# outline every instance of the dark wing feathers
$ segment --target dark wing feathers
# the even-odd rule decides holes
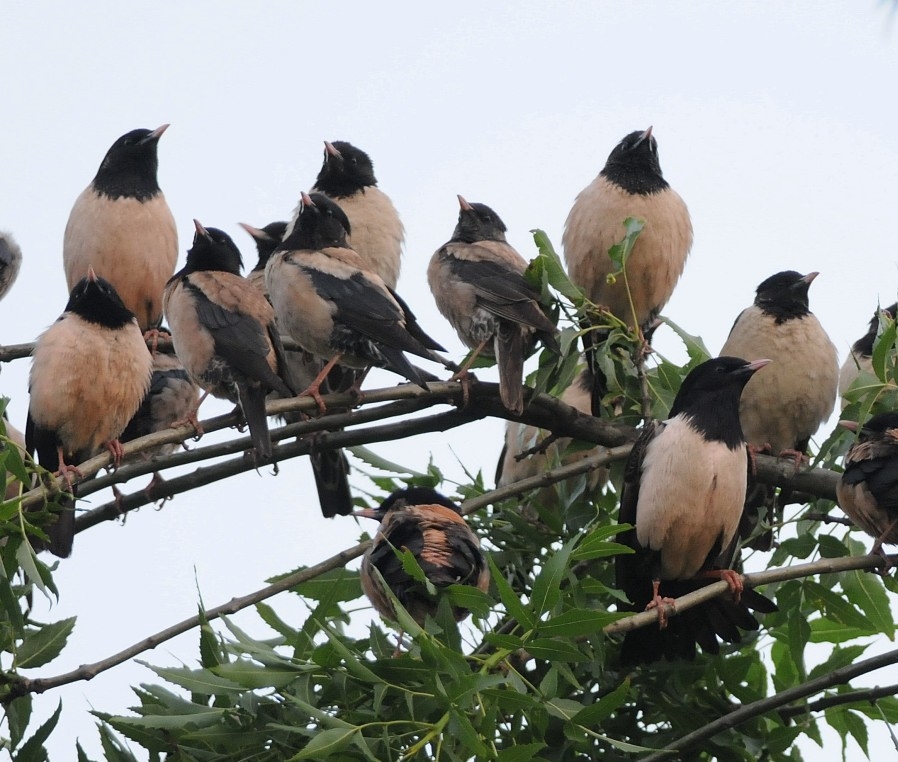
[[[348,515],[352,513],[353,507],[353,500],[348,481],[349,465],[343,450],[323,450],[310,452],[310,461],[312,466],[322,514],[327,518],[331,518],[336,515]]]
[[[852,486],[865,482],[868,489],[875,499],[880,508],[892,514],[898,514],[898,458],[892,457],[878,457],[851,462],[846,468],[841,480],[846,484]]]
[[[430,349],[441,352],[446,351],[444,347],[439,344],[424,332],[417,321],[416,317],[407,304],[394,290],[388,287],[389,292],[399,305],[404,313],[405,317],[407,331],[424,346]]]

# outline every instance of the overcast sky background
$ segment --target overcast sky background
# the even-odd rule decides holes
[[[115,139],[133,128],[172,123],[160,143],[160,181],[181,231],[179,267],[192,238],[192,217],[230,232],[252,267],[255,247],[236,222],[260,225],[287,217],[320,168],[323,140],[348,139],[371,154],[381,188],[393,198],[406,226],[407,244],[398,288],[428,331],[459,358],[462,344],[434,307],[424,276],[431,253],[450,236],[457,217],[456,194],[492,205],[508,224],[510,241],[529,259],[535,252],[528,230],[543,227],[559,248],[563,224],[575,196],[598,173],[612,147],[628,132],[654,125],[664,174],[690,207],[696,240],[681,283],[664,313],[716,350],[760,281],[779,270],[821,271],[810,292],[811,304],[842,354],[861,335],[878,301],[888,305],[896,298],[896,223],[898,27],[886,2],[593,2],[488,4],[461,0],[451,3],[378,3],[236,2],[55,4],[6,2],[0,6],[0,91],[4,100],[0,147],[0,228],[14,232],[26,257],[17,285],[1,305],[4,344],[31,341],[60,314],[67,298],[61,260],[62,233],[72,204]],[[208,607],[257,589],[272,575],[321,560],[357,541],[355,520],[323,520],[305,460],[285,463],[278,477],[251,474],[131,515],[124,527],[110,524],[81,535],[55,578],[63,597],[47,617],[80,617],[65,653],[39,673],[53,675],[102,658],[195,613],[199,590]],[[51,759],[72,759],[75,738],[99,758],[97,735],[86,707],[119,713],[135,701],[128,685],[157,679],[143,667],[130,665],[37,699],[44,717],[64,698],[63,718],[51,741]],[[379,453],[421,470],[432,456],[450,475],[463,479],[457,460],[492,477],[503,425],[489,420],[448,434],[374,447]],[[10,418],[24,429],[28,361],[3,367],[0,392],[11,397]],[[153,664],[197,663],[197,637],[192,633],[142,656]],[[305,613],[289,595],[272,601],[288,620],[300,622]],[[680,358],[678,342],[663,328],[655,340],[662,353]],[[236,620],[268,636],[252,613]],[[817,758],[840,759],[835,743]],[[895,682],[894,672],[873,676],[874,683]],[[378,386],[397,381],[387,373],[370,382]],[[890,749],[884,731],[875,739]]]

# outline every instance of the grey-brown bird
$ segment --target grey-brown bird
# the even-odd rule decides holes
[[[377,274],[370,270],[346,241],[350,223],[338,204],[320,193],[302,194],[301,209],[292,228],[270,259],[266,272],[266,283],[281,328],[307,351],[327,362],[319,376],[305,392],[314,397],[323,412],[325,408],[318,386],[337,363],[353,368],[384,367],[417,384],[424,387],[425,378],[404,356],[404,352],[439,361],[433,350],[445,351],[413,322],[402,305]]]
[[[424,574],[438,591],[454,584],[469,585],[486,593],[489,586],[489,570],[478,539],[461,515],[459,507],[444,496],[432,489],[416,487],[394,491],[378,508],[356,511],[354,515],[380,520],[380,526],[370,548],[364,555],[361,567],[361,580],[364,591],[378,613],[387,620],[396,621],[394,607],[384,591],[383,584],[389,588],[414,621],[423,626],[428,615],[434,616],[440,600],[429,593],[426,586],[418,581],[405,570],[396,550],[408,550],[413,554]],[[468,616],[468,609],[455,606],[452,611],[459,622]],[[383,583],[373,574],[375,569],[380,573]]]
[[[520,414],[523,410],[523,368],[525,359],[533,350],[537,338],[557,350],[556,327],[545,315],[539,304],[540,292],[524,279],[527,261],[506,241],[506,226],[496,212],[484,204],[468,202],[459,194],[460,213],[452,237],[433,254],[428,269],[428,281],[438,308],[453,326],[464,344],[474,350],[474,357],[480,354],[496,358],[499,371],[500,393],[503,404],[511,411]]]
[[[311,192],[319,192],[336,201],[349,219],[351,227],[348,242],[370,270],[374,271],[390,289],[395,290],[400,272],[404,230],[397,211],[389,197],[378,188],[372,162],[367,153],[345,141],[325,142],[324,161]]]
[[[138,408],[150,384],[152,359],[134,315],[123,303],[112,286],[88,267],[86,276],[77,282],[71,293],[63,315],[38,338],[34,350],[29,382],[30,402],[26,427],[26,441],[28,452],[36,453],[40,465],[65,477],[71,486],[73,473],[78,476],[76,465],[95,455],[105,446],[111,451],[116,465],[120,462],[122,454],[119,437]],[[74,502],[66,499],[57,521],[49,530],[51,552],[63,558],[71,553],[74,534]]]
[[[242,228],[252,237],[257,249],[258,259],[256,264],[247,275],[247,279],[255,285],[268,296],[264,281],[266,266],[271,255],[283,239],[288,223],[283,221],[278,221],[267,224],[261,229],[245,223],[239,223]]]
[[[227,234],[215,228],[205,228],[195,219],[196,233],[184,267],[172,277],[165,289],[165,311],[172,334],[175,351],[193,380],[209,394],[238,403],[247,422],[257,456],[265,461],[271,458],[272,450],[265,409],[265,396],[273,390],[283,397],[291,397],[294,393],[286,376],[284,353],[271,304],[259,290],[240,275],[242,260],[239,250]]]
[[[720,354],[747,357],[765,356],[773,361],[762,377],[750,380],[741,396],[740,415],[746,441],[755,451],[768,448],[775,454],[801,457],[808,447],[810,438],[833,411],[836,402],[839,368],[836,348],[809,307],[808,290],[817,273],[800,274],[794,271],[783,271],[768,278],[758,286],[754,304],[742,311],[736,320]],[[771,524],[775,521],[773,488],[755,484],[750,490],[742,532],[743,536],[751,535],[758,520],[758,509],[765,507],[764,523]],[[770,549],[773,539],[772,532],[766,531],[749,543],[749,548]],[[775,514],[782,514],[779,506]]]
[[[657,143],[650,128],[629,134],[613,149],[600,173],[577,197],[566,221],[562,241],[571,281],[579,287],[592,302],[603,307],[632,328],[645,332],[669,300],[682,273],[693,241],[692,223],[686,205],[663,176],[659,160]],[[625,237],[624,221],[630,217],[644,219],[645,225],[635,244],[626,266],[626,277],[608,278],[617,268],[607,251]],[[602,398],[607,390],[607,381],[594,362],[592,349],[603,342],[608,332],[595,330],[584,333],[584,346],[595,377],[592,408],[595,415],[599,414]]]
[[[860,429],[857,440],[850,447],[844,459],[844,469],[836,488],[837,500],[840,506],[856,525],[876,539],[870,552],[885,555],[882,550],[883,543],[898,544],[898,413],[891,412],[878,414],[869,419]],[[851,421],[839,421],[840,425],[852,431],[858,431],[858,423]]]
[[[626,634],[620,659],[625,664],[694,657],[696,642],[708,653],[719,652],[718,637],[728,642],[740,642],[740,630],[757,630],[758,622],[748,610],[773,611],[772,603],[752,590],[744,590],[739,576],[733,569],[737,533],[746,492],[747,454],[739,414],[739,398],[747,381],[769,360],[748,361],[732,357],[719,357],[699,365],[686,376],[665,421],[648,422],[626,462],[619,521],[633,526],[618,536],[618,541],[634,549],[634,554],[615,556],[617,586],[627,594],[634,611],[656,608],[659,615],[659,628],[646,627]],[[714,577],[728,580],[735,597],[720,597],[682,613],[667,622],[663,607],[686,593],[708,584]]]
[[[0,299],[4,298],[11,288],[18,276],[22,259],[21,249],[11,234],[7,232],[0,231]]]
[[[121,136],[108,150],[93,180],[74,202],[64,234],[63,259],[67,285],[70,290],[91,265],[98,275],[111,283],[128,309],[134,313],[142,330],[146,332],[156,328],[162,318],[162,292],[175,269],[178,250],[176,224],[157,181],[158,157],[158,141],[169,125],[165,124],[154,130],[138,129]]]
[[[873,376],[872,356],[874,344],[879,332],[881,318],[894,321],[898,312],[898,302],[875,312],[869,324],[868,331],[861,338],[854,342],[848,356],[843,363],[840,370],[838,390],[842,408],[846,406],[845,394],[861,373]]]

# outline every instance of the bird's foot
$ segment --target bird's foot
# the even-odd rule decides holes
[[[470,401],[471,384],[477,381],[476,376],[467,369],[461,369],[448,380],[449,382],[456,381],[460,383],[462,390],[462,408],[466,408]]]
[[[113,501],[118,518],[124,520],[126,514],[123,503],[125,497],[115,484],[111,488],[114,497]]]
[[[754,476],[757,474],[757,464],[756,455],[759,454],[768,453],[772,451],[772,447],[768,442],[761,445],[755,445],[747,444],[746,447],[750,470],[751,475]]]
[[[794,464],[796,471],[801,467],[802,463],[810,463],[808,456],[804,453],[793,448],[788,448],[781,451],[777,456],[781,458],[791,458],[794,460]]]
[[[189,425],[193,427],[195,431],[194,441],[198,441],[202,437],[205,432],[198,418],[198,406],[189,412],[182,418],[178,419],[171,424],[169,428],[179,428],[186,425]]]
[[[59,470],[55,472],[55,476],[63,478],[66,484],[68,493],[72,493],[73,491],[74,480],[76,479],[80,480],[84,478],[83,473],[75,466],[67,464],[60,459],[60,466]]]
[[[298,395],[299,397],[310,396],[315,401],[321,416],[325,415],[327,411],[327,407],[320,393],[320,382],[318,383],[314,383]]]
[[[878,555],[884,559],[884,566],[875,569],[876,573],[883,577],[888,576],[894,565],[890,557],[882,548],[887,536],[891,534],[895,527],[898,526],[898,519],[894,519],[876,540],[870,551],[870,555]]]
[[[147,343],[152,355],[157,355],[159,337],[163,335],[158,328],[152,328],[143,333],[144,341]]]
[[[120,466],[124,455],[124,449],[120,440],[118,438],[105,441],[103,446],[108,450],[112,457],[113,461],[113,468],[116,469]]]
[[[172,494],[161,494],[167,482],[159,472],[153,472],[151,480],[144,489],[144,493],[150,501],[156,503],[158,508],[163,507],[166,502],[172,499]]]
[[[734,570],[730,569],[713,569],[701,572],[698,576],[704,578],[712,578],[726,581],[735,602],[739,603],[744,587],[743,576]]]
[[[645,610],[648,611],[653,609],[657,610],[659,629],[662,630],[666,628],[668,623],[668,615],[666,609],[668,605],[675,609],[676,607],[676,599],[659,595],[660,580],[653,580],[653,595],[652,599],[646,606]]]

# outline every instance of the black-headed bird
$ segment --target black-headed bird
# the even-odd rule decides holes
[[[842,400],[842,409],[848,404],[843,397],[861,373],[869,375],[874,375],[872,360],[873,349],[880,327],[881,316],[889,320],[894,321],[898,315],[898,302],[888,307],[876,311],[871,319],[867,332],[863,336],[853,343],[849,353],[841,367],[839,375],[838,393]]]

